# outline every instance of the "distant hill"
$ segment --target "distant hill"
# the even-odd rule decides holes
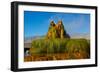
[[[35,36],[31,37],[28,37],[24,38],[24,48],[30,48],[32,41],[36,39],[41,39],[45,37],[43,36]]]
[[[33,41],[31,40],[37,39],[41,39],[45,37],[46,36],[31,36],[33,37],[28,37],[24,38],[24,43],[31,43]]]
[[[75,39],[79,38],[77,39],[81,38],[85,39],[90,40],[90,34],[73,34],[72,33],[71,38]]]

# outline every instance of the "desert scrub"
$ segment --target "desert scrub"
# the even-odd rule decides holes
[[[69,39],[50,39],[52,40],[48,40],[48,42],[47,53],[60,53],[64,53],[66,48],[66,45]],[[53,52],[51,52],[51,51],[52,51]]]
[[[90,45],[87,40],[83,39],[72,39],[67,43],[66,47],[67,49],[67,53],[68,53],[70,58],[78,58],[76,57],[83,58],[89,58],[90,56]]]
[[[33,55],[39,54],[44,55],[56,54],[58,53],[61,54],[59,53],[64,53],[68,54],[69,59],[80,58],[89,58],[90,56],[90,45],[89,41],[88,41],[85,39],[61,39],[55,38],[57,39],[47,39],[49,40],[43,39],[37,39],[32,41],[31,49],[30,50],[30,54]]]
[[[58,39],[47,39],[49,40],[44,39],[40,39],[34,40],[32,41],[30,53],[33,54],[47,54],[60,53],[64,53],[66,48],[66,45],[69,40],[70,39],[60,39],[56,38]]]

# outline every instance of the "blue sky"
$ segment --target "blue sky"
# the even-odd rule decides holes
[[[72,35],[75,34],[89,34],[90,32],[90,14],[75,13],[65,13],[51,12],[40,12],[28,11],[24,11],[24,37],[40,36],[42,36],[46,34],[48,30],[50,23],[51,19],[52,20],[56,23],[60,20],[62,20],[64,25],[64,27],[68,34]]]

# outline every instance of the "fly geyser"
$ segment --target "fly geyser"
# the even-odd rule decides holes
[[[69,34],[67,34],[65,29],[64,28],[63,22],[61,20],[57,22],[59,23],[55,24],[54,21],[51,21],[50,24],[46,37],[48,39],[61,38],[61,39],[66,38],[70,38]]]
[[[62,60],[77,59],[85,59],[90,58],[90,43],[89,43],[90,41],[83,38],[83,39],[78,38],[76,39],[71,38],[69,34],[65,31],[68,29],[65,30],[64,26],[62,21],[61,20],[56,24],[55,25],[54,21],[51,21],[47,32],[45,35],[45,36],[33,39],[32,38],[31,46],[28,51],[29,52],[25,52],[28,53],[28,56],[27,54],[24,56],[24,60],[25,62],[34,61],[41,61],[56,60]],[[44,30],[46,28],[45,26]]]

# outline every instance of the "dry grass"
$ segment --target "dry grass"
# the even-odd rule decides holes
[[[84,39],[54,39],[50,40],[38,39],[39,40],[34,40],[32,43],[32,45],[29,51],[30,55],[31,56],[25,56],[24,59],[25,62],[34,61],[41,61],[56,60],[63,60],[78,59],[85,59],[90,58],[90,43],[88,43],[88,41]]]

